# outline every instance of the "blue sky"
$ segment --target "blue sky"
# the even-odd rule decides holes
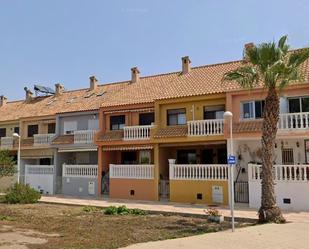
[[[53,87],[56,82],[62,82],[67,89],[74,89],[88,87],[89,75],[96,75],[100,82],[112,82],[130,79],[130,67],[138,66],[142,75],[149,75],[180,70],[182,56],[189,55],[194,66],[222,62],[241,58],[243,45],[248,42],[258,42],[276,40],[282,35],[288,34],[290,44],[295,48],[309,46],[309,0],[254,0],[222,0],[218,1],[210,0],[115,0],[111,1],[99,0],[0,0],[0,93],[12,100],[24,98],[23,86],[33,87],[34,83]]]

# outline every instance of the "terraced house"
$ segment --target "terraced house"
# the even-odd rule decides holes
[[[143,77],[137,67],[131,68],[131,79],[127,81],[99,85],[95,77],[90,77],[89,87],[72,91],[66,91],[61,84],[56,84],[54,92],[45,96],[33,96],[30,90],[25,89],[26,99],[9,103],[5,97],[0,98],[0,126],[1,148],[11,149],[12,155],[17,156],[17,141],[12,136],[13,132],[21,135],[21,179],[45,194],[59,194],[82,196],[93,196],[100,195],[104,198],[117,198],[143,200],[167,200],[175,202],[200,203],[228,205],[230,189],[228,185],[229,173],[227,162],[229,135],[230,131],[223,118],[223,113],[230,110],[233,114],[233,128],[235,153],[238,160],[235,169],[235,201],[248,203],[252,207],[258,207],[260,199],[261,120],[264,106],[265,93],[261,87],[250,90],[241,89],[236,82],[222,82],[223,74],[241,66],[244,60],[195,67],[191,67],[190,57],[183,57],[181,61],[181,71]],[[281,92],[279,129],[276,146],[276,164],[274,170],[278,205],[285,209],[309,210],[308,198],[303,198],[302,193],[308,192],[309,176],[308,155],[309,149],[309,61],[302,65],[303,82],[296,82]]]

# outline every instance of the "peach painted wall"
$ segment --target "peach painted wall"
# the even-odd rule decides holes
[[[245,101],[256,100],[264,100],[266,97],[267,92],[264,90],[260,89],[258,90],[252,90],[233,92],[227,93],[226,110],[233,111],[233,121],[238,123],[241,119],[241,103]],[[308,84],[304,84],[302,85],[292,86],[287,88],[279,93],[280,96],[288,97],[292,97],[303,96],[309,95],[309,86]]]
[[[149,200],[153,201],[158,200],[158,198],[156,188],[155,180],[133,179],[110,179],[110,198],[123,199],[145,200]],[[134,190],[134,195],[130,195],[131,190]]]

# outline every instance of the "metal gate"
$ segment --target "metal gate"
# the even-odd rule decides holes
[[[238,203],[249,203],[249,189],[248,182],[235,182],[234,185],[234,189],[235,193],[234,194],[235,198],[235,202]]]
[[[169,180],[160,180],[160,184],[159,188],[160,188],[159,190],[160,194],[160,198],[165,199],[169,198]]]

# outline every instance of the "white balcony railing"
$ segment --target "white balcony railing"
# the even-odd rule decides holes
[[[118,165],[110,164],[110,178],[115,178],[134,179],[154,179],[154,165],[145,165],[141,164],[135,165]]]
[[[63,177],[80,177],[85,178],[83,177],[92,178],[97,178],[98,174],[98,165],[71,165],[63,164]]]
[[[273,170],[272,172],[274,181],[279,182],[305,182],[309,183],[309,165],[274,165]],[[248,166],[249,181],[260,181],[261,179],[262,169],[262,165],[250,164]]]
[[[13,147],[14,141],[13,137],[1,137],[1,149],[12,149]]]
[[[228,165],[214,164],[208,164],[210,165],[204,164],[170,164],[169,169],[170,180],[228,180]]]
[[[53,175],[54,173],[54,165],[25,165],[26,173],[26,175]]]
[[[280,114],[279,118],[278,127],[279,130],[294,130],[294,129],[298,130],[309,129],[309,112],[303,112],[301,113],[286,113]]]
[[[152,126],[150,125],[146,125],[142,126],[130,126],[124,127],[124,140],[140,140],[149,139],[150,137],[150,130]]]
[[[74,143],[77,144],[93,144],[94,142],[94,136],[96,132],[95,130],[80,130],[78,131],[74,131]]]
[[[47,145],[51,143],[55,136],[55,134],[35,134],[34,137],[34,146]]]
[[[188,121],[188,135],[191,136],[199,136],[218,135],[222,135],[224,131],[224,120],[222,119],[210,119],[208,120],[204,120]]]

